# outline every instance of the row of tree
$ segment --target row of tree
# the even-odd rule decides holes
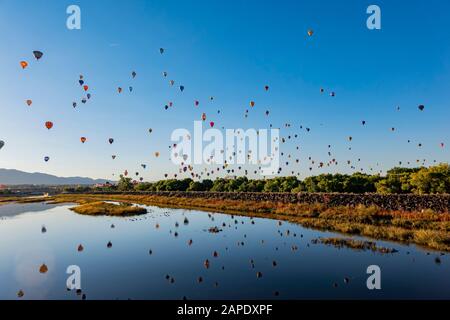
[[[105,191],[111,190],[124,191],[203,191],[226,192],[296,192],[341,193],[359,193],[406,194],[410,193],[419,194],[437,194],[450,193],[450,167],[447,163],[430,167],[414,168],[394,168],[388,171],[385,176],[356,173],[351,175],[343,174],[324,174],[310,177],[300,180],[295,177],[281,177],[263,180],[252,180],[245,177],[240,177],[229,179],[220,178],[213,180],[194,181],[188,178],[179,180],[175,179],[162,180],[154,183],[145,182],[139,183],[133,183],[131,178],[121,176],[120,180],[117,185],[112,185],[100,190]]]

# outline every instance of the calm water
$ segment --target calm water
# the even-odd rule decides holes
[[[283,222],[280,226],[276,220],[261,219],[185,210],[163,209],[148,206],[149,214],[133,218],[91,217],[78,215],[68,210],[71,205],[51,206],[44,204],[13,205],[0,206],[0,299],[17,299],[17,292],[23,289],[25,299],[81,299],[75,292],[66,290],[66,267],[77,264],[81,269],[81,287],[87,299],[215,299],[340,299],[344,298],[367,299],[414,298],[450,299],[450,261],[448,256],[414,247],[377,241],[378,245],[398,249],[398,253],[385,255],[348,249],[338,249],[320,244],[312,244],[311,240],[320,237],[340,236],[335,234],[306,229],[294,224]],[[371,292],[366,286],[368,265],[379,265],[382,273],[381,290]],[[49,270],[44,275],[38,271],[44,262]],[[207,230],[216,226],[223,231],[213,234]],[[210,263],[209,268],[204,267],[206,258]],[[81,243],[84,249],[81,253],[77,249]],[[42,225],[46,227],[47,233],[42,233]],[[113,243],[111,248],[106,247],[108,242]],[[440,263],[436,263],[435,258],[440,257]],[[257,277],[259,271],[263,276]]]

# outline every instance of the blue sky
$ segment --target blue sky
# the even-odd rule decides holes
[[[258,128],[281,127],[281,136],[300,135],[281,146],[285,156],[291,153],[290,165],[282,170],[286,175],[293,170],[303,176],[327,172],[352,172],[346,161],[357,162],[357,169],[385,170],[401,162],[421,160],[447,162],[449,158],[450,132],[448,128],[450,92],[450,3],[440,0],[418,1],[299,1],[124,1],[0,0],[0,137],[6,144],[0,151],[0,167],[43,172],[64,176],[77,175],[112,179],[126,169],[130,172],[138,171],[147,181],[163,178],[164,173],[176,173],[179,169],[169,161],[170,133],[177,128],[193,129],[193,120],[199,120],[203,112],[220,128]],[[366,8],[371,4],[379,4],[382,14],[382,30],[371,31],[366,28]],[[81,7],[82,30],[66,29],[66,9],[71,3]],[[79,103],[84,94],[77,82],[82,73],[93,97],[85,106]],[[328,161],[328,144],[339,165],[318,170],[317,163]],[[38,63],[33,59],[32,50],[41,50],[45,55]],[[257,103],[245,119],[244,114],[252,99]],[[27,60],[31,65],[25,70],[20,69],[20,60]],[[44,123],[49,120],[55,122],[52,130],[45,129]],[[317,162],[310,172],[309,156]],[[166,111],[164,107],[171,100],[175,106]],[[79,143],[81,135],[89,138],[86,144]],[[26,99],[33,99],[32,107],[25,106]],[[418,104],[425,104],[425,112],[418,111]],[[307,29],[314,29],[314,37],[308,37]],[[169,87],[168,79],[175,79],[175,87]],[[116,94],[119,86],[124,87],[124,94]],[[181,83],[186,89],[182,94],[177,88]],[[141,162],[149,165],[145,171],[140,168]],[[116,140],[112,146],[106,141],[111,137]],[[137,77],[132,81],[131,71],[137,71]],[[194,108],[194,100],[200,100],[200,107]],[[72,109],[72,101],[78,101],[78,108]],[[311,128],[311,132],[300,129],[300,125]],[[162,154],[158,159],[153,156],[156,150]],[[289,130],[283,127],[286,122],[292,124]],[[134,89],[131,94],[126,90],[131,84]],[[330,91],[336,91],[334,99],[328,95]],[[168,71],[169,77],[163,78],[162,71]],[[162,56],[159,52],[160,47],[167,49]],[[266,84],[270,86],[269,92],[263,91]],[[42,159],[46,156],[52,158],[47,163]],[[270,109],[270,117],[263,115]],[[293,164],[298,157],[301,164]]]

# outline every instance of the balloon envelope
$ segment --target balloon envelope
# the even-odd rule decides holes
[[[42,58],[43,54],[41,51],[33,51],[33,53],[36,59],[38,60]]]

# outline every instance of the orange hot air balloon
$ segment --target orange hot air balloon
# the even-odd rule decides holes
[[[88,85],[84,85],[83,87],[84,91],[88,91],[89,87]]]
[[[32,100],[28,99],[29,100],[26,100],[27,105],[30,106],[32,105]]]
[[[28,63],[25,61],[21,61],[20,64],[23,70],[24,69],[27,67],[28,67]]]
[[[206,118],[206,113],[203,113],[201,118],[202,118],[203,121],[205,121],[207,117]]]
[[[308,36],[312,36],[314,33],[314,31],[310,29],[311,30],[308,30],[307,34],[308,32]]]
[[[159,152],[155,152],[155,157],[159,157],[160,153]]]
[[[53,123],[54,122],[48,121],[45,123],[45,127],[49,130],[53,127]]]
[[[253,101],[251,101],[250,104],[251,107],[254,107],[255,106],[255,102]]]
[[[81,137],[80,140],[83,144],[84,143],[87,141],[87,138],[85,137]]]
[[[42,264],[39,269],[39,272],[43,274],[47,273],[48,271],[48,266],[47,268],[46,264]]]

